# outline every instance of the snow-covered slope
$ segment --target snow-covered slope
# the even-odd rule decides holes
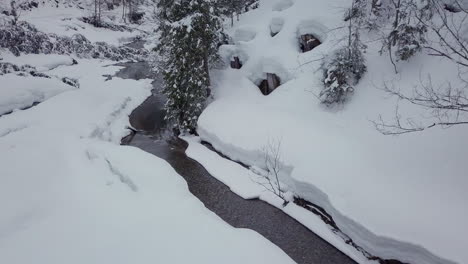
[[[323,207],[332,215],[342,230],[367,251],[382,258],[392,258],[411,263],[468,263],[468,229],[464,224],[468,222],[467,191],[468,128],[462,126],[445,129],[434,128],[425,132],[396,137],[385,136],[376,131],[371,122],[381,114],[385,117],[393,117],[396,101],[377,88],[387,81],[408,92],[415,85],[420,85],[420,77],[431,73],[434,85],[456,79],[457,67],[443,59],[420,54],[407,63],[399,63],[399,74],[395,74],[389,60],[379,55],[380,44],[367,35],[368,51],[366,55],[368,71],[357,87],[352,99],[340,109],[331,110],[322,106],[317,98],[322,86],[320,82],[322,75],[320,68],[321,59],[339,46],[343,35],[342,22],[342,9],[348,6],[350,1],[289,0],[261,1],[260,8],[245,14],[230,32],[235,44],[223,47],[220,54],[227,60],[239,55],[244,65],[239,71],[230,69],[215,72],[214,102],[209,105],[200,118],[198,131],[202,139],[210,142],[219,150],[233,159],[252,165],[263,166],[262,149],[272,140],[281,140],[281,154],[283,163],[291,167],[292,172],[283,176],[282,180],[294,193]],[[300,54],[297,38],[304,30],[316,34],[324,43],[312,51]],[[263,96],[255,84],[265,77],[265,73],[275,73],[283,84],[268,96]],[[399,112],[420,118],[420,109],[402,104]],[[269,33],[272,26],[277,32],[279,23],[281,29],[275,37]]]

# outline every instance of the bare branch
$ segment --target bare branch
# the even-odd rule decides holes
[[[465,86],[456,90],[449,82],[446,86],[435,89],[429,75],[426,84],[420,79],[420,85],[414,88],[412,97],[403,93],[393,85],[384,84],[383,90],[387,93],[398,98],[400,101],[405,102],[425,108],[429,110],[431,117],[438,120],[427,124],[418,123],[409,118],[403,119],[399,111],[398,104],[395,108],[394,116],[392,121],[385,121],[380,115],[378,121],[371,121],[378,131],[385,135],[396,135],[423,131],[437,126],[444,127],[450,127],[456,125],[461,125],[468,124],[468,97],[464,94]]]
[[[280,175],[283,169],[283,166],[281,160],[281,140],[270,140],[266,146],[262,150],[264,161],[264,165],[265,173],[259,173],[256,183],[264,187],[267,191],[271,192],[278,197],[284,201],[283,206],[289,204],[284,195],[284,191],[280,179]]]

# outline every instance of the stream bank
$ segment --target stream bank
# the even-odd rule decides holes
[[[355,263],[353,260],[295,220],[280,210],[258,199],[246,200],[232,192],[228,187],[209,174],[200,164],[186,156],[185,151],[187,147],[187,143],[180,139],[171,137],[165,129],[166,123],[164,119],[164,112],[163,108],[165,99],[160,93],[161,81],[161,76],[151,72],[147,63],[142,62],[119,64],[126,67],[115,75],[121,78],[137,79],[148,78],[154,79],[152,95],[133,111],[130,117],[130,122],[135,131],[133,135],[123,140],[124,144],[136,147],[167,161],[187,182],[190,192],[203,202],[206,207],[232,226],[238,228],[246,228],[256,231],[275,244],[299,264],[319,263],[328,264],[340,264]]]

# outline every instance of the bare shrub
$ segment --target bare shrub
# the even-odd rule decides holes
[[[272,193],[276,196],[283,200],[283,206],[286,206],[289,202],[285,196],[285,192],[283,188],[279,178],[284,169],[281,159],[281,140],[270,140],[267,145],[263,147],[262,151],[263,159],[263,167],[264,171],[258,173],[258,180],[254,181],[258,184],[262,186],[268,191]]]

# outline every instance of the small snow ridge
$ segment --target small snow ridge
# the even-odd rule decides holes
[[[256,36],[256,31],[251,28],[247,27],[242,27],[244,28],[240,28],[235,31],[233,39],[235,42],[244,41],[242,42],[247,42],[253,40]]]
[[[284,24],[284,19],[280,17],[276,17],[272,19],[270,23],[270,28],[271,36],[273,37],[279,33],[282,29]]]
[[[272,10],[274,11],[278,11],[280,12],[285,10],[289,8],[294,5],[294,2],[291,0],[280,0],[273,6]]]

